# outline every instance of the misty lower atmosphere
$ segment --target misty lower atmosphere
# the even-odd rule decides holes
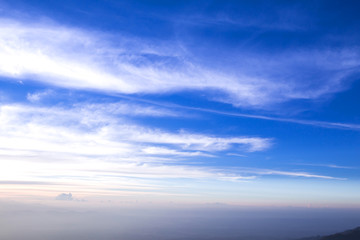
[[[90,209],[76,204],[65,208],[59,207],[49,207],[38,204],[30,204],[2,203],[1,216],[1,239],[27,239],[31,240],[48,239],[90,239],[127,239],[131,240],[150,239],[171,239],[175,240],[198,239],[227,239],[270,240],[301,239],[305,237],[315,237],[321,235],[328,235],[340,232],[344,229],[351,229],[356,227],[354,222],[360,221],[360,211],[337,209],[279,208],[237,208],[213,204],[183,207],[170,205],[163,207],[147,205],[148,206],[130,206],[118,208],[112,208],[105,206]]]
[[[360,1],[344,0],[285,1],[280,0],[0,0],[0,240],[360,240]]]

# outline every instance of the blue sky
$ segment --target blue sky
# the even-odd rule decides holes
[[[52,201],[62,194],[72,193],[70,200],[83,200],[94,204],[103,201],[157,202],[200,203],[217,202],[240,205],[274,206],[359,207],[360,103],[359,4],[355,1],[291,1],[128,1],[0,1],[0,189],[4,197],[10,199]]]

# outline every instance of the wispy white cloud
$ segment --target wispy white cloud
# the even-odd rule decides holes
[[[249,179],[248,175],[244,176],[211,167],[206,164],[196,165],[187,164],[187,160],[195,158],[200,159],[213,158],[224,150],[233,149],[240,151],[262,151],[268,149],[271,144],[271,139],[256,137],[220,137],[182,131],[176,132],[170,132],[166,130],[137,125],[124,118],[115,111],[116,107],[107,108],[100,104],[77,104],[72,107],[42,107],[16,104],[0,106],[0,153],[2,165],[0,172],[3,181],[21,181],[44,182],[44,179],[56,183],[52,191],[61,191],[62,187],[72,191],[67,184],[71,183],[78,190],[79,185],[86,193],[97,192],[111,192],[111,189],[128,188],[133,178],[139,179],[133,187],[146,190],[149,179],[216,179],[222,181],[239,179]],[[46,184],[41,188],[47,188]]]
[[[228,116],[257,119],[273,121],[293,123],[297,124],[314,126],[318,127],[327,128],[341,129],[346,130],[360,130],[360,124],[333,122],[322,121],[310,120],[296,119],[290,118],[274,117],[261,115],[251,114],[247,114],[217,110],[213,109],[206,108],[192,107],[179,105],[175,104],[167,105],[162,103],[151,101],[151,103],[156,105],[160,105],[166,107],[170,107],[173,109],[183,109],[210,113]]]
[[[147,148],[143,148],[142,151],[144,154],[153,155],[163,155],[182,156],[199,156],[214,157],[214,155],[198,151],[186,152],[182,151],[178,151],[176,150],[163,147],[145,147]]]
[[[71,201],[73,200],[72,194],[71,193],[65,194],[67,193],[61,193],[63,194],[59,194],[56,198],[56,200]]]
[[[44,23],[34,24],[29,24],[6,19],[2,19],[0,26],[0,75],[18,79],[30,79],[48,84],[67,88],[90,89],[100,91],[122,93],[159,93],[179,91],[188,89],[197,90],[215,90],[225,95],[214,99],[231,103],[238,106],[253,107],[259,107],[270,104],[295,99],[315,99],[344,89],[344,82],[348,76],[356,72],[360,57],[351,49],[344,49],[340,51],[320,50],[316,51],[308,50],[294,52],[283,54],[270,61],[267,57],[241,52],[242,58],[235,61],[240,63],[230,71],[212,68],[195,63],[200,61],[196,60],[168,44],[164,43],[159,47],[146,41],[124,36],[113,36],[104,33],[87,31],[79,29]],[[116,45],[111,39],[116,37]],[[308,75],[299,74],[305,71]],[[318,79],[314,84],[313,78]]]
[[[51,90],[43,90],[45,91],[40,91],[32,93],[28,93],[27,96],[27,100],[31,102],[37,102],[48,96],[52,94],[54,92]]]
[[[339,169],[356,169],[356,167],[347,166],[343,166],[335,164],[324,164],[308,163],[298,163],[294,165],[308,166],[323,167]]]
[[[262,138],[254,137],[231,137],[227,138],[208,136],[200,134],[195,134],[182,131],[175,133],[169,133],[157,130],[135,127],[137,130],[136,134],[132,134],[135,130],[133,126],[127,126],[126,128],[120,127],[117,132],[123,131],[122,133],[126,132],[128,139],[137,142],[157,143],[162,144],[168,144],[180,146],[183,149],[206,151],[212,152],[217,151],[221,151],[229,149],[234,145],[243,145],[247,146],[247,151],[259,151],[267,149],[271,146],[271,139]]]
[[[195,165],[186,162],[195,157],[198,161],[216,158],[228,152],[223,150],[237,149],[240,153],[239,147],[245,151],[259,151],[269,149],[272,140],[266,138],[252,137],[220,137],[182,131],[174,133],[161,129],[157,129],[136,125],[118,115],[114,116],[112,111],[107,112],[103,105],[79,104],[70,108],[57,107],[43,107],[24,105],[1,105],[0,110],[0,153],[2,168],[0,168],[1,184],[5,186],[10,182],[15,183],[3,191],[15,194],[23,186],[22,182],[38,183],[26,185],[28,190],[40,194],[68,191],[76,192],[82,195],[107,195],[122,194],[129,195],[148,194],[149,192],[169,194],[178,192],[170,189],[167,184],[175,183],[179,187],[183,186],[180,182],[185,180],[200,181],[249,181],[264,175],[280,175],[292,177],[300,177],[330,179],[341,179],[333,177],[302,172],[279,171],[256,169],[242,169],[238,171],[231,169],[213,167],[203,162]]]
[[[343,166],[333,164],[330,164],[326,165],[322,165],[330,168],[345,169],[355,169],[355,167]]]
[[[243,157],[247,157],[247,156],[243,154],[231,153],[227,153],[228,156],[232,156]]]
[[[254,168],[250,169],[241,169],[240,172],[243,173],[247,173],[254,174],[259,176],[264,175],[271,175],[284,176],[295,177],[314,178],[324,179],[343,180],[347,180],[347,178],[336,177],[324,175],[314,174],[306,172],[296,171],[285,171],[279,170],[263,169]]]
[[[284,171],[280,171],[266,170],[268,171],[260,172],[259,173],[259,174],[266,175],[279,175],[297,177],[316,178],[327,179],[342,180],[346,180],[346,178],[342,178],[334,177],[330,176],[313,174],[305,172],[296,172]]]
[[[183,131],[173,133],[154,128],[145,127],[126,122],[123,118],[113,116],[107,112],[99,104],[99,111],[95,111],[93,104],[89,109],[87,106],[70,109],[38,107],[34,107],[18,105],[6,105],[1,107],[1,112],[0,119],[2,136],[1,134],[3,148],[12,148],[26,150],[35,150],[40,151],[44,149],[60,152],[70,152],[82,154],[90,153],[105,154],[113,153],[111,154],[129,153],[129,149],[134,149],[139,150],[143,147],[148,150],[148,144],[164,144],[172,148],[181,149],[184,151],[200,151],[213,152],[226,150],[240,145],[245,151],[261,151],[271,147],[271,139],[255,137],[217,137]],[[62,149],[65,145],[78,147],[74,149],[70,147]],[[94,144],[97,148],[93,149]],[[103,149],[104,153],[100,150]]]

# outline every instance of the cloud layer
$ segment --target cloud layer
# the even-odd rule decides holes
[[[204,64],[200,56],[190,55],[191,49],[184,50],[184,43],[178,46],[164,42],[157,44],[149,40],[132,38],[125,35],[108,34],[103,32],[94,32],[48,23],[28,24],[3,18],[0,25],[0,75],[16,79],[30,79],[51,85],[68,88],[83,89],[127,94],[142,93],[164,93],[188,90],[217,92],[217,97],[210,98],[244,107],[263,107],[271,104],[278,103],[299,99],[317,99],[336,92],[344,90],[350,81],[349,77],[358,72],[359,56],[354,49],[348,49],[344,48],[335,50],[323,49],[304,49],[279,53],[274,58],[263,53],[243,51],[239,52],[240,57],[236,58],[237,66],[225,66],[223,71],[219,68]]]
[[[255,151],[264,151],[270,148],[273,140],[269,138],[242,136],[233,136],[229,137],[209,135],[182,130],[175,132],[136,124],[128,118],[128,109],[133,107],[125,103],[93,104],[82,102],[67,107],[53,106],[43,106],[20,104],[9,104],[0,106],[0,153],[2,165],[0,172],[2,177],[3,185],[8,186],[10,182],[19,184],[11,184],[11,188],[6,188],[4,194],[17,194],[23,182],[28,182],[27,189],[42,195],[57,191],[70,191],[80,193],[81,196],[95,194],[100,195],[104,194],[111,195],[115,191],[126,195],[153,194],[177,195],[184,192],[172,189],[169,185],[176,184],[179,189],[187,180],[196,181],[250,181],[260,176],[275,175],[283,176],[328,179],[338,179],[333,177],[303,172],[277,171],[258,169],[241,169],[233,170],[222,167],[209,166],[206,162],[210,159],[220,161],[229,151],[249,154]],[[140,111],[141,105],[135,105],[139,112],[146,113],[150,116],[167,116],[167,110],[161,115],[162,109],[154,108],[149,112],[144,105],[144,111]],[[200,164],[191,164],[195,160]]]
[[[37,181],[47,179],[51,174],[53,182],[71,181],[74,185],[79,184],[91,187],[94,182],[109,181],[116,185],[115,178],[162,179],[166,178],[175,179],[226,179],[227,177],[248,178],[218,169],[207,167],[198,167],[187,165],[186,161],[192,158],[213,158],[217,154],[230,149],[237,151],[262,151],[268,149],[271,145],[271,139],[255,137],[220,137],[182,131],[174,132],[137,125],[124,118],[122,114],[127,115],[127,107],[123,104],[114,104],[106,105],[81,103],[69,108],[57,107],[40,107],[25,105],[1,105],[0,110],[0,153],[2,160],[2,179],[8,181],[20,180]],[[145,107],[143,113],[158,115],[161,110],[147,111]],[[92,180],[88,179],[89,174],[93,176]]]
[[[296,11],[290,10],[285,17],[280,12],[268,11],[262,18],[243,10],[241,17],[219,11],[225,5],[219,4],[215,14],[210,11],[190,13],[186,16],[181,11],[161,16],[150,10],[151,15],[139,13],[140,2],[133,13],[130,4],[125,13],[118,9],[124,19],[130,14],[142,24],[124,21],[119,27],[95,29],[90,22],[76,26],[62,18],[57,22],[46,18],[28,21],[21,13],[12,13],[16,18],[0,18],[0,82],[4,89],[0,97],[0,183],[2,196],[35,196],[63,200],[76,200],[69,191],[83,199],[88,198],[105,200],[122,198],[136,200],[138,196],[165,201],[172,198],[197,201],[220,200],[252,203],[257,202],[302,202],[310,191],[314,203],[335,196],[332,183],[338,184],[336,194],[340,196],[349,196],[353,191],[344,192],[343,187],[354,175],[343,177],[347,172],[357,168],[340,168],[339,159],[329,159],[335,165],[329,165],[319,160],[320,167],[295,168],[291,161],[308,163],[319,150],[318,141],[329,147],[348,137],[344,132],[325,128],[360,130],[359,124],[340,123],[347,118],[334,118],[328,110],[325,117],[311,114],[301,120],[273,115],[265,116],[264,112],[273,113],[284,106],[287,116],[294,116],[293,110],[324,101],[336,93],[347,90],[359,73],[360,57],[357,44],[344,44],[347,39],[339,39],[327,30],[311,30],[306,25],[310,20],[304,16],[292,16]],[[320,127],[303,134],[303,127],[296,129],[296,124]],[[340,141],[322,141],[325,131]],[[321,194],[313,189],[323,189],[332,185]],[[299,149],[309,149],[309,153],[301,154]],[[330,121],[314,121],[311,116]],[[143,31],[160,30],[154,35]],[[111,16],[106,24],[115,25]],[[349,149],[339,146],[338,153]],[[74,204],[69,202],[54,201],[58,204]],[[309,189],[308,183],[318,185]]]
[[[2,147],[6,149],[19,149],[24,150],[58,152],[77,154],[114,155],[121,157],[130,155],[135,156],[142,152],[148,155],[173,155],[173,150],[177,155],[180,151],[191,152],[198,154],[202,152],[213,153],[226,150],[238,146],[245,151],[261,151],[270,147],[272,141],[266,138],[252,137],[217,137],[184,131],[170,132],[159,129],[136,125],[126,120],[120,115],[127,115],[130,106],[123,104],[81,104],[69,109],[57,107],[38,107],[22,105],[1,105],[1,129]],[[159,108],[151,111],[145,107],[141,114],[161,115]],[[166,110],[163,115],[167,114]]]

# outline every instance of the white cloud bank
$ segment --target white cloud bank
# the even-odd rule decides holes
[[[230,149],[247,152],[267,150],[271,145],[271,139],[256,137],[219,137],[183,131],[173,132],[133,124],[119,115],[119,111],[113,111],[101,104],[78,104],[68,109],[57,107],[39,107],[24,105],[0,105],[0,153],[3,167],[1,173],[3,180],[9,181],[20,180],[36,181],[52,174],[55,180],[57,176],[76,176],[83,178],[90,174],[101,175],[100,179],[113,178],[112,175],[119,177],[156,178],[207,178],[226,179],[226,177],[234,177],[241,179],[240,175],[229,174],[225,172],[207,167],[194,167],[186,164],[186,159],[215,157],[212,155]]]
[[[355,72],[359,63],[359,57],[351,48],[333,52],[327,50],[321,51],[298,51],[280,55],[276,59],[271,61],[255,54],[243,53],[238,67],[232,72],[216,70],[198,65],[183,53],[176,46],[168,47],[172,44],[156,44],[137,39],[94,32],[51,24],[29,24],[1,18],[0,29],[0,75],[16,79],[30,79],[48,84],[67,88],[86,89],[127,94],[138,93],[160,93],[187,90],[215,90],[226,95],[216,99],[240,106],[251,107],[260,107],[273,103],[286,101],[294,99],[315,99],[344,89],[344,82],[346,78]],[[322,77],[312,75],[312,73],[323,75],[331,70],[332,74]],[[307,75],[301,76],[300,72],[306,72]]]
[[[4,105],[0,107],[0,114],[1,148],[6,149],[40,151],[48,151],[86,155],[86,154],[128,156],[138,155],[142,152],[148,155],[154,154],[159,155],[176,155],[183,151],[198,155],[202,152],[214,152],[227,150],[238,146],[245,151],[260,151],[268,149],[271,145],[271,139],[256,137],[217,137],[184,131],[170,132],[159,129],[146,127],[130,123],[114,113],[119,113],[122,108],[110,112],[106,111],[113,108],[99,104],[95,105],[88,105],[84,104],[68,109],[53,107],[37,107],[21,105]]]
[[[0,151],[1,167],[0,172],[1,180],[6,183],[18,183],[2,190],[4,196],[21,192],[25,194],[21,183],[28,182],[37,184],[26,184],[26,190],[40,195],[46,193],[69,191],[87,195],[111,195],[115,192],[127,195],[147,194],[151,192],[159,194],[179,194],[183,185],[177,181],[191,180],[196,182],[205,180],[228,181],[248,181],[262,175],[280,175],[329,179],[334,179],[326,176],[312,174],[271,171],[253,171],[243,170],[236,172],[223,168],[210,167],[205,161],[230,151],[240,152],[263,151],[271,146],[272,140],[267,138],[238,136],[234,137],[223,137],[207,135],[185,131],[173,132],[137,125],[121,117],[120,112],[99,104],[79,103],[70,108],[54,107],[43,107],[15,104],[0,106]],[[204,161],[200,164],[193,165],[187,161],[195,158],[199,161]],[[174,184],[180,189],[173,189],[170,184]]]

